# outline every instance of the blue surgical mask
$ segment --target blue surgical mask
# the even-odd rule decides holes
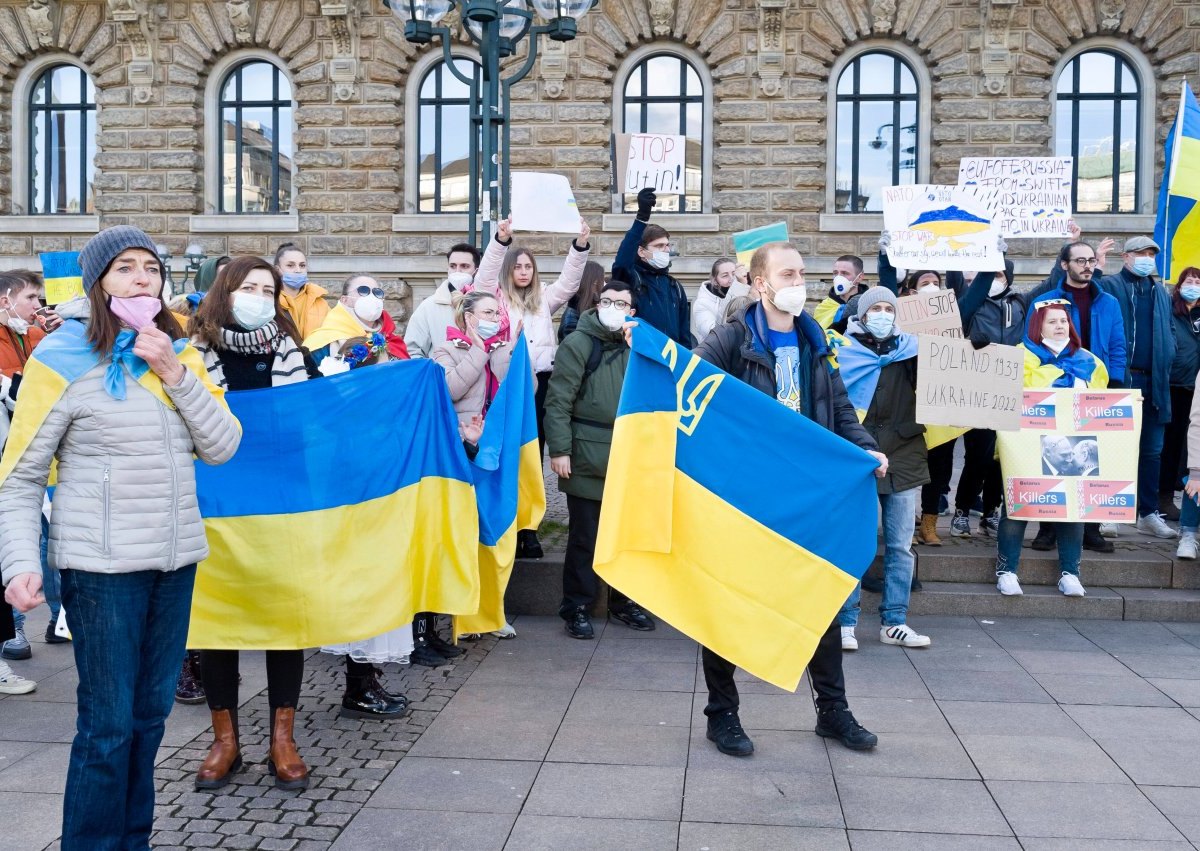
[[[1148,277],[1156,272],[1156,266],[1155,259],[1150,257],[1136,257],[1131,268],[1135,274],[1140,277]]]
[[[876,338],[881,340],[890,336],[894,332],[895,318],[894,314],[880,311],[868,315],[862,323],[870,333]]]
[[[1180,291],[1181,296],[1185,301],[1191,303],[1200,300],[1200,285],[1190,284],[1181,286]]]
[[[500,322],[492,320],[482,320],[477,324],[476,329],[481,338],[485,340],[492,338],[500,331]]]
[[[307,283],[307,274],[303,272],[296,272],[294,273],[283,273],[281,277],[283,284],[288,287],[294,289],[300,289]]]

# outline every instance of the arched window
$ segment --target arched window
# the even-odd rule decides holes
[[[903,58],[885,51],[870,51],[857,56],[839,74],[836,89],[836,137],[834,211],[845,213],[878,212],[882,210],[882,189],[889,186],[915,183],[917,179],[919,150],[919,88],[913,70]]]
[[[467,212],[469,208],[471,127],[470,110],[470,88],[449,69],[444,61],[439,61],[428,70],[420,84],[418,98],[418,149],[419,213]],[[480,65],[469,57],[455,57],[455,66],[464,77],[473,78],[478,86],[480,81]]]
[[[234,67],[221,82],[219,103],[221,132],[218,169],[220,177],[219,208],[222,213],[274,214],[290,212],[292,200],[293,153],[293,109],[291,83],[274,64],[260,60],[252,60]]]
[[[84,70],[76,66],[63,64],[50,67],[40,74],[30,90],[28,102],[28,188],[29,212],[36,215],[59,214],[87,215],[93,213],[94,158],[96,153],[96,109],[94,85]]]
[[[1055,152],[1059,156],[1074,156],[1077,177],[1073,187],[1073,208],[1076,213],[1134,213],[1138,211],[1141,193],[1139,174],[1139,140],[1141,132],[1141,88],[1138,75],[1132,64],[1114,50],[1095,49],[1082,52],[1061,68],[1056,87]]]
[[[706,140],[705,92],[701,78],[694,66],[683,56],[661,53],[646,58],[634,66],[626,77],[623,92],[623,111],[621,132],[685,135],[684,195],[659,195],[656,210],[672,212],[702,212],[704,179],[703,168]],[[625,211],[636,211],[636,193],[625,195],[623,202]]]

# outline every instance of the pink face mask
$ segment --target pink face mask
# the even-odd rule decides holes
[[[154,296],[146,296],[124,297],[110,296],[109,307],[113,314],[127,326],[137,331],[151,324],[156,316],[160,313],[162,305],[161,299]]]

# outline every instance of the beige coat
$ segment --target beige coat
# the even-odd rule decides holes
[[[489,366],[497,381],[502,382],[507,375],[512,355],[512,346],[503,343],[496,345],[489,354],[477,345],[467,346],[463,340],[447,340],[433,350],[432,359],[444,368],[452,402],[461,424],[469,423],[472,417],[483,412],[487,398],[487,372],[485,368]]]

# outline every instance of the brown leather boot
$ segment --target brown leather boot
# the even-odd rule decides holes
[[[923,514],[920,527],[917,533],[917,539],[919,543],[932,546],[942,546],[942,541],[938,536],[936,531],[937,515],[933,514]]]
[[[288,707],[274,710],[268,766],[269,773],[276,778],[275,787],[286,790],[302,790],[308,787],[308,774],[307,767],[298,754],[293,736],[295,709]]]
[[[232,776],[242,769],[243,764],[238,739],[236,720],[230,710],[214,710],[211,714],[215,739],[196,776],[195,783],[195,790],[211,790],[218,789],[228,784]]]

